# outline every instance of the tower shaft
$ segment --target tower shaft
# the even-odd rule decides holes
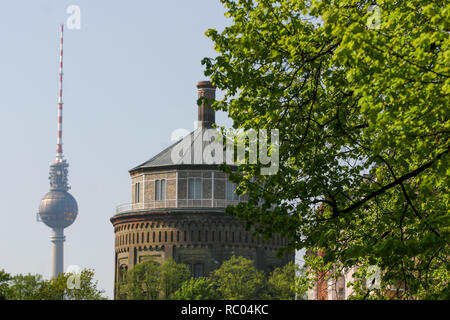
[[[52,254],[52,278],[57,278],[59,274],[64,273],[63,253],[64,249],[63,248],[63,244],[65,240],[64,232],[64,228],[53,228],[52,231],[51,242],[53,243]]]

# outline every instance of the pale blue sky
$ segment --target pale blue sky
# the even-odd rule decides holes
[[[51,268],[50,228],[36,221],[36,214],[40,200],[48,190],[48,164],[55,160],[59,45],[59,25],[67,20],[66,8],[73,3],[81,8],[81,30],[66,30],[64,44],[64,154],[69,163],[69,180],[72,187],[71,192],[78,201],[79,215],[74,224],[65,230],[65,269],[70,265],[94,269],[100,286],[111,298],[113,290],[114,246],[113,228],[109,220],[115,212],[115,206],[130,201],[129,169],[147,160],[171,143],[169,134],[178,127],[192,130],[196,116],[196,82],[205,79],[200,61],[205,56],[215,56],[212,43],[204,34],[208,28],[223,29],[228,22],[223,15],[224,9],[218,0],[127,0],[1,0],[0,5],[0,191],[1,198],[0,268],[12,273],[38,273],[49,279]],[[219,114],[216,121],[227,126],[231,123],[224,114]]]

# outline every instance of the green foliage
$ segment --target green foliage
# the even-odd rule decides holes
[[[222,0],[232,24],[222,31],[208,30],[205,34],[214,41],[217,58],[204,58],[205,73],[225,94],[222,100],[215,102],[214,108],[227,112],[233,120],[235,129],[280,129],[280,168],[274,176],[261,175],[261,165],[241,164],[235,173],[223,166],[240,185],[239,191],[249,196],[249,201],[227,209],[227,213],[244,220],[265,238],[277,233],[290,239],[287,251],[304,248],[312,252],[325,251],[323,258],[308,259],[307,265],[312,272],[325,268],[338,271],[361,265],[361,273],[370,265],[377,265],[382,271],[382,289],[367,293],[362,280],[355,283],[355,299],[368,297],[411,299],[445,298],[448,294],[449,263],[450,191],[449,135],[450,131],[450,3],[440,0],[379,0],[380,24],[371,24],[377,11],[371,11],[372,1],[340,0],[336,1],[270,0],[257,1]],[[391,287],[399,285],[405,289],[392,295]]]
[[[245,300],[260,299],[294,299],[296,295],[297,276],[298,268],[295,264],[290,263],[283,267],[275,269],[268,277],[261,271],[256,270],[253,261],[242,257],[232,256],[229,260],[224,262],[221,267],[213,271],[209,277],[191,278],[189,274],[189,269],[183,264],[177,264],[173,260],[169,260],[162,265],[149,261],[138,264],[127,272],[124,280],[120,282],[116,293],[118,299],[143,300],[169,299],[174,300],[236,300],[241,299]]]
[[[180,288],[170,297],[174,300],[214,300],[219,299],[219,297],[211,278],[205,277],[199,278],[192,278],[184,282]]]
[[[155,300],[159,298],[161,289],[160,276],[161,269],[159,264],[151,261],[138,264],[133,268],[127,271],[123,280],[119,282],[117,290],[118,291],[117,296],[119,299],[136,300]]]
[[[6,292],[8,288],[8,282],[11,278],[10,274],[6,273],[3,269],[1,270],[0,271],[0,300],[2,300],[6,299]]]
[[[178,264],[172,260],[167,260],[161,267],[161,286],[164,294],[162,299],[169,299],[172,294],[179,289],[184,282],[190,278],[190,271],[188,267],[184,264]]]
[[[213,272],[211,276],[214,283],[217,287],[217,291],[221,299],[226,300],[246,300],[259,299],[263,291],[265,282],[263,271],[257,271],[252,260],[245,259],[244,257],[237,257],[233,255],[229,260],[224,262],[221,267]]]
[[[276,268],[269,276],[266,282],[266,288],[265,293],[263,296],[264,299],[273,300],[291,300],[295,299],[297,293],[295,280],[298,272],[300,271],[298,265],[292,262],[291,262],[280,268]]]
[[[183,283],[190,277],[190,272],[187,266],[183,264],[177,264],[172,260],[168,260],[162,265],[153,261],[147,261],[136,265],[132,269],[128,270],[123,280],[120,281],[117,287],[117,298],[131,300],[146,300],[169,299],[172,294],[180,288]]]
[[[85,269],[80,272],[79,278],[79,283],[74,279],[75,275],[69,273],[65,273],[59,276],[56,280],[52,282],[52,286],[61,288],[65,288],[64,292],[64,296],[66,300],[106,300],[105,293],[103,290],[98,289],[98,281],[94,281],[94,271],[90,269]],[[67,284],[72,282],[73,288],[67,288]],[[79,287],[76,286],[79,284]]]
[[[40,275],[23,275],[19,274],[12,277],[0,270],[0,296],[2,295],[9,300],[101,300],[105,299],[103,290],[97,289],[97,281],[94,281],[94,271],[85,268],[79,275],[70,274],[60,274],[56,279],[46,280]],[[79,277],[79,281],[76,282],[77,285],[71,288],[68,287],[68,283],[72,281],[75,276]]]
[[[41,299],[43,295],[41,294],[47,285],[47,282],[43,280],[41,275],[33,275],[29,274],[27,275],[23,275],[19,274],[11,278],[10,283],[5,295],[8,300],[28,300]]]

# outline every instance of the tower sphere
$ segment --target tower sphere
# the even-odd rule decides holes
[[[78,210],[78,206],[76,201],[72,195],[66,191],[62,190],[52,190],[46,194],[40,202],[39,213],[41,220],[48,226],[52,228],[65,228],[71,225],[75,220],[77,216]]]

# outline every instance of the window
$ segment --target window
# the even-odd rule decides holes
[[[226,188],[226,199],[229,200],[239,200],[239,196],[235,192],[238,185],[237,183],[234,183],[228,180],[227,179]]]
[[[140,201],[140,182],[136,182],[138,183],[135,183],[135,203],[139,203]]]
[[[164,179],[160,180],[155,180],[155,200],[165,200],[166,198],[166,180]]]
[[[188,181],[188,199],[201,199],[202,197],[202,179],[198,178],[189,178]]]
[[[338,300],[345,300],[345,290],[342,286],[341,288],[338,288],[337,299]]]
[[[193,277],[196,278],[202,277],[204,275],[203,264],[199,263],[193,265]]]

